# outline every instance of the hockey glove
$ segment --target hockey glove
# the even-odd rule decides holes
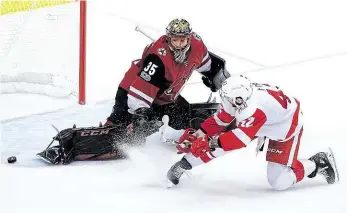
[[[191,143],[197,139],[197,137],[193,134],[197,131],[195,129],[189,128],[185,130],[184,134],[180,137],[176,146],[177,150],[178,150],[177,154],[188,153],[190,152]]]
[[[154,120],[158,120],[154,111],[150,108],[143,107],[135,110],[132,116],[132,121],[133,125],[145,126],[149,124],[149,122]]]
[[[192,142],[191,147],[191,153],[196,157],[204,157],[206,156],[212,159],[214,157],[212,153],[215,149],[216,148],[220,148],[220,146],[218,142],[218,139],[214,139],[209,137],[206,135],[202,136],[204,137],[200,137],[196,140]]]
[[[136,109],[132,116],[131,123],[127,128],[132,131],[127,131],[130,133],[135,137],[134,140],[139,142],[140,143],[144,143],[146,137],[158,131],[159,129],[163,124],[156,112],[155,113],[152,108],[142,108]]]
[[[208,77],[204,76],[202,78],[202,82],[203,82],[205,86],[209,87],[212,92],[216,92],[217,90],[217,89],[213,83]]]
[[[191,153],[196,157],[200,157],[204,155],[206,151],[207,152],[211,152],[211,150],[209,146],[209,139],[207,135],[201,137],[196,140],[192,142],[191,147]]]

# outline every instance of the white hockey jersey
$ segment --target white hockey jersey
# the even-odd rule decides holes
[[[293,97],[287,96],[277,87],[264,84],[254,84],[253,93],[251,97],[242,108],[238,109],[232,106],[230,102],[223,100],[221,104],[221,109],[201,124],[201,129],[210,136],[218,134],[236,118],[236,122],[237,128],[230,131],[221,133],[219,136],[219,140],[222,147],[225,151],[241,148],[247,146],[254,138],[267,136],[270,139],[278,141],[285,141],[300,133],[300,130],[303,125],[303,118],[299,101]]]

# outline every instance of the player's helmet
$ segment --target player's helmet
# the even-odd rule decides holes
[[[221,88],[220,93],[221,98],[231,103],[233,106],[240,107],[246,103],[246,101],[250,99],[252,95],[253,91],[253,86],[251,81],[246,77],[242,75],[238,76],[231,77],[224,81]]]
[[[183,19],[179,19],[175,18],[177,19],[172,20],[166,28],[166,34],[169,36],[184,36],[191,35],[192,33],[192,28],[190,24],[187,20]]]
[[[179,63],[183,63],[184,62],[186,58],[186,54],[188,51],[190,47],[190,43],[191,39],[190,39],[192,32],[192,28],[190,24],[187,20],[183,19],[173,19],[166,28],[166,34],[168,39],[168,43],[171,51],[173,52],[175,59],[175,61]],[[174,37],[186,37],[188,38],[188,42],[186,46],[184,48],[178,49],[173,46],[170,39]]]

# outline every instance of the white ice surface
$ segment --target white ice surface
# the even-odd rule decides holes
[[[171,10],[158,1],[127,1],[121,6],[109,1],[101,0],[89,7],[91,25],[88,29],[89,35],[89,63],[87,106],[76,105],[74,100],[53,99],[48,97],[23,94],[0,96],[1,127],[0,199],[0,212],[99,212],[103,211],[126,212],[245,212],[283,212],[346,213],[347,184],[345,180],[347,164],[345,137],[346,125],[346,86],[347,54],[342,54],[287,66],[275,66],[331,54],[347,52],[345,20],[347,16],[344,10],[347,6],[341,1],[291,1],[283,4],[278,1],[228,1],[217,0],[212,4],[177,1],[177,6],[187,5],[186,10]],[[36,159],[35,154],[46,147],[56,132],[49,126],[53,124],[62,129],[73,125],[82,126],[96,125],[109,115],[118,83],[132,60],[137,58],[148,41],[133,31],[136,22],[146,26],[164,28],[170,18],[182,15],[187,17],[210,46],[257,61],[258,65],[226,54],[229,70],[236,73],[261,68],[260,64],[272,68],[247,75],[252,79],[280,85],[285,91],[298,97],[301,101],[306,123],[298,158],[306,158],[328,147],[333,149],[340,172],[341,181],[335,185],[327,185],[322,178],[307,179],[285,192],[277,192],[271,189],[266,180],[266,165],[264,152],[256,158],[254,153],[255,143],[247,148],[233,152],[209,164],[194,169],[192,179],[184,177],[177,188],[165,189],[165,172],[179,158],[171,149],[150,146],[143,150],[132,150],[130,160],[97,162],[75,162],[67,166],[47,166]],[[200,84],[185,88],[183,93],[192,102],[205,100],[207,91],[202,95]],[[18,156],[18,163],[11,165],[6,163],[7,156]],[[128,45],[129,40],[136,42],[133,46]],[[221,8],[219,4],[228,4]],[[198,9],[192,11],[189,6]],[[113,25],[115,30],[109,31]],[[97,15],[101,11],[107,12]]]

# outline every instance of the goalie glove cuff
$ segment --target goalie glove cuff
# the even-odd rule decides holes
[[[202,80],[203,84],[207,87],[209,87],[212,92],[216,92],[217,90],[213,83],[208,77],[204,76],[203,75]]]

